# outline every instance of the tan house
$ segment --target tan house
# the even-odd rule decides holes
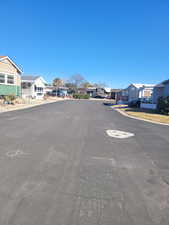
[[[0,96],[9,95],[21,96],[21,76],[22,72],[20,68],[7,56],[0,56]]]

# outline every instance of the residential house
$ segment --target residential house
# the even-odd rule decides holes
[[[141,99],[149,99],[149,101],[152,97],[153,89],[155,85],[151,84],[134,84],[134,83],[128,86],[130,87],[127,88],[128,94],[128,102],[131,102],[132,100]]]
[[[94,87],[90,87],[86,88],[86,90],[87,93],[90,97],[94,97],[96,94],[96,89],[98,88]]]
[[[121,104],[127,104],[128,102],[128,90],[127,89],[124,89],[120,90],[118,93],[117,91],[116,103]]]
[[[81,87],[79,88],[78,88],[77,92],[80,94],[85,94],[83,95],[87,94],[87,88]]]
[[[62,86],[64,87],[57,87],[59,88],[54,87],[52,93],[53,96],[64,97],[68,96],[68,94],[69,88]]]
[[[110,98],[111,96],[111,88],[107,87],[106,88],[105,86],[104,91],[106,95],[106,97]]]
[[[111,95],[111,88],[103,87],[98,87],[94,90],[92,98],[93,97],[100,97],[104,98],[112,96]]]
[[[111,89],[111,99],[115,100],[117,103],[118,94],[120,93],[121,89]]]
[[[22,76],[22,97],[25,98],[26,98],[43,99],[45,94],[45,88],[47,83],[46,82],[43,78],[44,77],[38,76]]]
[[[157,104],[158,98],[161,97],[165,97],[169,96],[169,79],[167,80],[166,80],[158,84],[154,87],[153,93],[153,97],[152,100],[153,98],[153,103],[156,104]]]
[[[52,95],[54,88],[52,85],[48,84],[46,84],[45,87],[45,94],[50,95]]]
[[[0,56],[0,96],[10,95],[21,96],[21,77],[22,71],[14,62],[14,61],[7,56]]]

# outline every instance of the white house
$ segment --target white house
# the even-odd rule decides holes
[[[131,102],[132,100],[141,99],[151,99],[152,97],[153,89],[155,85],[151,84],[137,84],[133,83],[132,85],[131,83],[127,89],[128,93],[128,101]]]
[[[22,76],[22,97],[25,98],[44,99],[43,98],[45,94],[45,89],[47,82],[42,78],[44,77],[38,76]]]

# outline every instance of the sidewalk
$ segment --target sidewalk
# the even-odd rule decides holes
[[[46,100],[42,100],[30,99],[21,100],[21,103],[16,103],[15,105],[1,104],[0,105],[0,113],[8,112],[11,111],[24,109],[34,107],[40,105],[51,103],[57,102],[60,101],[69,100],[66,98],[52,97]]]

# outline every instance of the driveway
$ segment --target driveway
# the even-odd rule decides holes
[[[101,101],[80,101],[70,101],[54,103],[24,110],[0,114],[0,225],[169,225],[169,127],[153,124],[124,117],[116,111],[102,105]],[[124,139],[109,137],[106,130],[119,130],[132,133],[134,136]]]

